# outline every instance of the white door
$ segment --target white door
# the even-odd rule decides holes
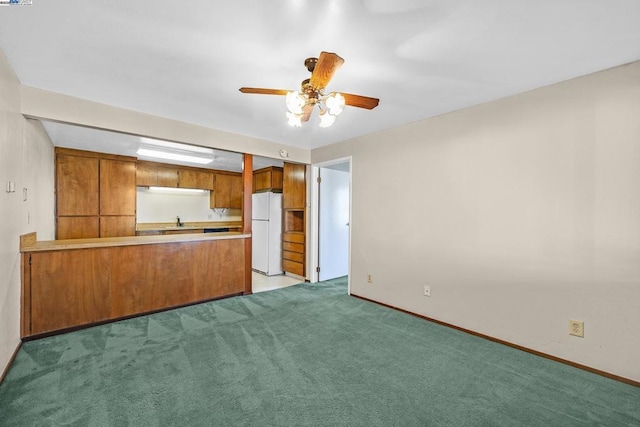
[[[326,280],[348,275],[349,249],[349,216],[350,204],[349,172],[344,170],[336,170],[333,166],[329,168],[323,167],[319,170],[321,181],[319,185],[319,258],[319,280]],[[348,162],[345,167],[348,169]]]

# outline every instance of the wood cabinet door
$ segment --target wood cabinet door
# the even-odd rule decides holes
[[[135,216],[100,216],[100,237],[113,237],[136,236],[136,220]]]
[[[99,160],[96,158],[65,155],[59,154],[56,159],[56,184],[57,216],[73,215],[84,216],[99,215]]]
[[[253,178],[253,193],[264,191],[270,188],[271,182],[271,172],[267,170],[262,170],[260,171],[254,171]]]
[[[269,167],[254,171],[253,176],[253,193],[265,191],[273,191],[278,192],[282,191],[283,179],[283,170],[279,167]]]
[[[211,208],[225,208],[240,209],[242,206],[242,195],[243,193],[242,176],[240,175],[220,174],[216,174],[215,179],[214,190],[211,196]]]
[[[243,187],[242,176],[231,176],[230,183],[230,204],[229,208],[234,209],[241,209],[242,205]]]
[[[56,239],[60,240],[71,239],[96,238],[100,237],[99,232],[99,217],[97,216],[61,216],[57,218],[57,228]]]
[[[178,169],[174,167],[168,166],[158,166],[157,171],[157,185],[161,187],[178,187],[179,178],[178,177]]]
[[[297,164],[285,163],[283,171],[283,209],[305,209],[306,201],[306,183],[305,176],[306,166],[302,164]]]
[[[158,178],[158,173],[157,166],[153,164],[144,162],[138,162],[136,165],[136,186],[157,186]]]
[[[100,215],[135,215],[136,211],[136,162],[126,161],[106,159],[100,159]]]
[[[179,188],[185,188],[214,190],[213,179],[213,174],[210,172],[193,169],[179,169]]]
[[[36,334],[110,319],[110,253],[109,249],[82,249],[82,250],[33,253],[31,267],[32,334]]]

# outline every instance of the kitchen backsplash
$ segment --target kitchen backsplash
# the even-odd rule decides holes
[[[137,223],[143,223],[172,222],[176,220],[176,216],[179,216],[182,222],[223,221],[241,221],[241,209],[211,209],[209,206],[210,202],[209,191],[201,193],[158,193],[151,191],[146,188],[139,187],[137,190]]]

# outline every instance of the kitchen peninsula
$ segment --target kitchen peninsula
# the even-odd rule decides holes
[[[229,296],[251,293],[250,280],[247,284],[246,242],[252,235],[235,232],[186,234],[38,241],[34,232],[21,237],[22,267],[23,278],[21,334],[23,338],[49,334],[133,316]]]

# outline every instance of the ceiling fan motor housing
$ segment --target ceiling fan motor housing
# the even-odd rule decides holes
[[[312,73],[313,72],[318,61],[318,58],[311,57],[306,59],[305,58],[304,64],[308,71]]]

